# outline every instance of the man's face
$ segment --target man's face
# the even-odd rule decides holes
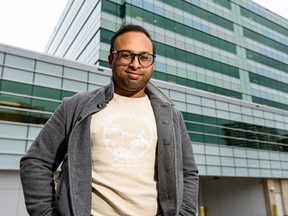
[[[146,94],[144,92],[146,84],[148,83],[151,77],[153,69],[154,63],[149,67],[143,68],[138,60],[138,56],[135,57],[132,63],[128,64],[124,64],[119,61],[119,53],[112,54],[108,56],[109,65],[112,70],[112,74],[115,86],[115,92],[121,95],[131,97],[142,97]],[[135,54],[140,54],[148,52],[148,53],[153,54],[153,47],[151,42],[144,33],[138,32],[126,32],[118,37],[115,41],[114,46],[114,50],[126,50],[130,51]]]

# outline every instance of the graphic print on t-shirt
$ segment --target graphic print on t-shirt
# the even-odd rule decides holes
[[[103,126],[104,142],[107,149],[113,154],[115,162],[120,163],[118,162],[126,163],[126,167],[128,165],[127,162],[132,160],[134,162],[142,155],[149,150],[153,141],[154,141],[155,127],[153,131],[152,122],[143,116],[134,114],[127,112],[125,113],[116,113],[105,117]],[[133,163],[132,165],[137,165]]]

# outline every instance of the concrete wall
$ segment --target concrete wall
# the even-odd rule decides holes
[[[7,216],[28,216],[24,202],[24,198],[23,194],[19,175],[19,171],[10,171],[0,170],[0,201],[1,199],[0,206],[0,215]]]
[[[264,197],[263,184],[261,179],[255,178],[240,178],[206,177],[202,177],[200,183],[200,205],[205,207],[206,212],[205,216],[267,216]]]

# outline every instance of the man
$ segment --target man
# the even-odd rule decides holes
[[[136,25],[126,25],[118,30],[111,40],[110,54],[108,58],[109,64],[112,71],[112,80],[110,84],[100,89],[90,92],[79,93],[72,97],[64,100],[43,128],[20,163],[20,173],[28,212],[32,215],[79,215],[83,216],[96,215],[106,216],[123,215],[135,216],[170,215],[196,215],[198,201],[198,173],[189,137],[180,112],[176,110],[172,102],[149,81],[153,70],[155,55],[155,49],[149,34],[145,29]],[[56,191],[53,176],[58,167],[62,162],[61,171],[58,177]]]

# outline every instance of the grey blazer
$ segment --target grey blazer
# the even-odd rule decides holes
[[[113,81],[110,84],[102,88],[89,92],[79,93],[69,98],[65,98],[57,109],[42,129],[30,148],[22,158],[20,164],[20,173],[27,210],[30,215],[41,216],[39,215],[52,216],[60,215],[65,216],[91,216],[91,194],[92,190],[91,179],[90,123],[91,115],[106,107],[106,104],[112,99],[114,90]],[[180,111],[176,110],[172,102],[156,87],[151,83],[147,83],[146,92],[150,99],[154,111],[157,127],[158,140],[157,147],[157,168],[159,188],[159,202],[163,216],[186,215],[196,216],[198,202],[198,171],[195,162],[190,140]],[[59,176],[59,181],[55,191],[55,182],[53,178],[53,174],[61,163],[61,172]]]

